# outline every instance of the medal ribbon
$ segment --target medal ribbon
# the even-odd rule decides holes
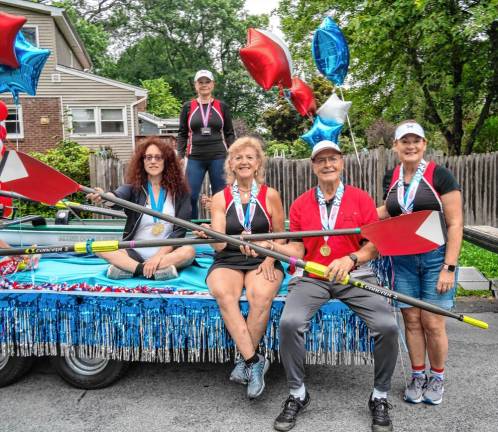
[[[423,159],[422,159],[418,166],[416,171],[410,182],[406,192],[404,186],[404,173],[403,164],[401,164],[399,173],[399,177],[397,181],[397,196],[398,202],[403,214],[408,214],[413,212],[414,200],[415,196],[424,173],[427,166],[427,162]]]
[[[204,113],[203,105],[199,99],[198,101],[199,107],[201,115],[203,127],[206,128],[208,124],[211,107],[211,101],[209,101],[208,105],[205,112]]]
[[[165,190],[161,187],[160,190],[157,202],[155,200],[153,191],[152,186],[150,182],[148,182],[147,185],[149,198],[151,206],[151,209],[156,211],[161,212],[165,202],[166,196]],[[153,217],[155,223],[159,222],[157,217]]]
[[[253,179],[251,190],[250,201],[244,214],[243,207],[241,201],[239,189],[237,181],[236,180],[232,186],[232,194],[234,202],[236,212],[238,219],[240,223],[243,227],[245,232],[251,233],[251,227],[255,212],[257,201],[258,187],[257,182]]]
[[[338,214],[340,206],[344,192],[344,186],[341,180],[332,203],[332,207],[329,215],[328,216],[326,201],[322,192],[319,186],[317,186],[317,196],[319,205],[320,215],[322,226],[322,230],[333,230],[335,227]],[[325,243],[327,243],[329,236],[324,236]]]

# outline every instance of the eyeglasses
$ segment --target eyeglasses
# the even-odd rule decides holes
[[[331,156],[329,157],[319,157],[314,159],[313,162],[314,163],[318,165],[325,165],[329,160],[331,164],[336,164],[343,158],[339,156]]]
[[[155,155],[147,154],[143,156],[144,161],[150,162],[153,160],[155,160],[157,162],[159,162],[163,160],[163,156],[161,155]]]

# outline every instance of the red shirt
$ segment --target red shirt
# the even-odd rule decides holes
[[[335,229],[356,228],[379,220],[378,219],[375,203],[368,193],[356,187],[346,185],[336,222]],[[324,243],[324,237],[313,237],[303,238],[305,250],[304,260],[316,262],[328,266],[332,260],[351,254],[361,248],[360,242],[364,238],[360,235],[343,235],[341,236],[330,236],[327,241],[332,253],[328,256],[320,255],[320,248]],[[319,211],[319,206],[316,196],[316,188],[312,188],[301,195],[295,200],[290,209],[290,231],[322,230],[322,226]]]

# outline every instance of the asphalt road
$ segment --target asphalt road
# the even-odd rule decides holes
[[[273,420],[279,412],[287,393],[283,369],[277,364],[272,366],[267,376],[267,389],[261,399],[253,401],[246,400],[244,387],[228,381],[230,366],[220,364],[135,364],[124,378],[111,387],[96,391],[85,391],[72,388],[56,375],[47,359],[40,359],[28,376],[16,384],[0,389],[0,431],[48,432],[69,431],[149,431],[271,431]],[[498,312],[494,306],[491,312],[473,313],[474,317],[489,322],[490,329],[485,331],[448,319],[450,351],[446,374],[447,378],[444,402],[438,406],[405,404],[401,397],[404,387],[403,367],[399,359],[390,400],[393,405],[392,415],[395,431],[498,431]],[[366,405],[372,384],[372,366],[348,367],[312,367],[307,368],[307,384],[312,400],[309,409],[300,416],[295,431],[370,431],[370,418]],[[408,365],[407,355],[403,352],[404,366]]]

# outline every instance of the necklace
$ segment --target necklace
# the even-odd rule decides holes
[[[249,196],[250,189],[246,190],[242,190],[244,189],[239,188],[239,191],[242,192],[242,195],[244,199],[247,199]]]

